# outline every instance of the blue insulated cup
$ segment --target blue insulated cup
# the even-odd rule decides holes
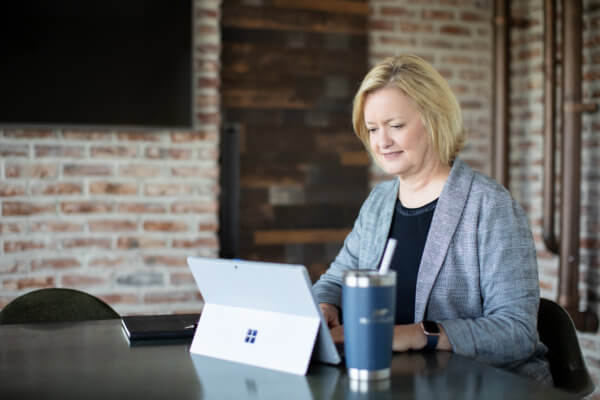
[[[389,378],[391,360],[396,298],[396,272],[392,271],[382,274],[374,270],[350,270],[345,272],[343,277],[342,306],[344,330],[344,347],[346,363],[350,379],[367,380],[382,379]]]

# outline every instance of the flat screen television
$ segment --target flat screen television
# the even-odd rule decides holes
[[[193,124],[193,0],[28,0],[3,2],[0,8],[2,19],[0,26],[0,126],[60,126],[188,128]]]

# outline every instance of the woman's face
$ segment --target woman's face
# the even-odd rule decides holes
[[[422,122],[420,114],[413,101],[400,90],[394,87],[384,87],[368,95],[365,100],[364,109],[364,117],[369,136],[370,149],[377,163],[386,173],[405,178],[417,174],[425,168],[430,167],[434,164],[439,162],[439,158],[434,150],[427,132]]]

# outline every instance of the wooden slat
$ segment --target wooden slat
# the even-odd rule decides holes
[[[340,163],[345,166],[366,166],[370,165],[370,159],[366,151],[361,151],[357,152],[345,152],[341,154],[340,159]]]
[[[325,229],[321,230],[263,230],[255,231],[254,238],[254,244],[259,245],[287,244],[298,243],[319,243],[342,242],[351,230],[349,229]]]
[[[230,8],[223,14],[222,23],[222,27],[234,27],[252,29],[270,29],[315,32],[342,33],[357,35],[362,35],[366,34],[367,26],[365,18],[362,16],[331,14],[326,14],[308,11],[277,9],[273,9],[239,6],[241,7]]]
[[[368,3],[362,2],[339,0],[273,0],[273,5],[280,8],[285,8],[324,11],[328,12],[354,14],[367,16],[369,12]]]
[[[299,98],[294,89],[283,89],[277,90],[271,89],[268,91],[258,89],[226,89],[222,91],[222,103],[225,107],[229,107],[275,109],[305,109],[312,108],[316,99],[307,99]]]

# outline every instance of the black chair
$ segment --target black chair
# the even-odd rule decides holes
[[[576,394],[583,397],[594,391],[594,385],[586,366],[580,347],[575,326],[569,314],[562,306],[551,300],[543,298],[540,301],[538,316],[538,330],[541,340],[548,348],[547,356],[550,364],[551,373],[554,381],[554,386]]]
[[[119,314],[103,301],[92,295],[78,290],[63,288],[45,288],[26,293],[16,298],[6,305],[0,313],[0,324],[12,324],[46,322],[64,322],[120,318]]]

